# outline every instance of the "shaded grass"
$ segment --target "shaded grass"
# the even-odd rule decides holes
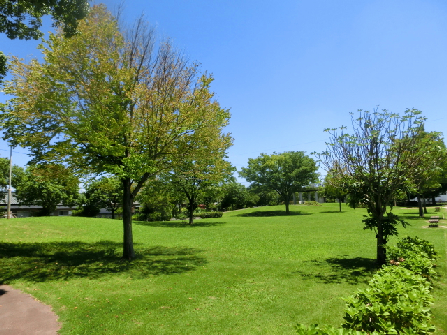
[[[285,211],[280,211],[260,210],[256,210],[258,211],[253,211],[245,212],[237,214],[237,216],[244,217],[262,217],[281,216],[302,215],[309,215],[313,213],[311,213],[300,211],[289,211],[288,215]]]
[[[122,273],[127,273],[135,278],[143,278],[149,275],[174,274],[192,270],[197,266],[206,264],[206,260],[196,255],[201,251],[190,248],[168,248],[160,246],[149,248],[139,249],[136,259],[130,262],[121,258],[117,253],[117,248],[120,252],[122,245],[115,242],[105,241],[94,243],[85,243],[78,241],[73,242],[23,243],[0,243],[0,253],[2,257],[2,270],[0,274],[0,284],[9,283],[19,279],[27,281],[39,282],[79,278],[98,279],[105,274]]]
[[[179,228],[191,228],[204,227],[219,226],[224,224],[227,222],[215,221],[217,222],[209,221],[205,221],[202,219],[194,220],[193,226],[192,224],[191,226],[187,220],[164,221],[155,221],[151,222],[145,221],[139,221],[133,222],[137,225],[140,225],[152,227],[156,227]]]
[[[338,212],[338,204],[326,204],[322,206],[290,206],[295,215],[285,215],[284,206],[249,209],[225,213],[222,219],[200,219],[191,227],[178,221],[148,223],[135,221],[134,230],[135,247],[139,258],[131,262],[121,260],[122,225],[120,221],[105,219],[89,219],[70,217],[56,217],[1,220],[0,264],[2,281],[32,294],[40,300],[53,306],[63,323],[62,334],[293,334],[295,323],[322,323],[339,326],[342,321],[344,303],[341,298],[350,295],[359,287],[365,287],[375,269],[375,243],[374,232],[363,230],[361,221],[366,211],[362,209],[351,210],[343,204],[343,213]],[[414,219],[406,230],[400,230],[402,235],[417,235],[432,242],[442,255],[438,264],[440,279],[436,283],[434,312],[436,325],[445,331],[446,282],[446,231],[423,229],[425,220]],[[397,213],[410,211],[396,208]]]

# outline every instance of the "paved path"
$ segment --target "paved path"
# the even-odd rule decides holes
[[[5,285],[0,285],[0,335],[55,335],[61,326],[57,321],[57,315],[51,309],[51,307],[40,302],[31,296],[9,286]]]

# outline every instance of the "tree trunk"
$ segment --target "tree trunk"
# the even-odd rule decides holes
[[[113,207],[112,208],[112,219],[115,219],[115,211]]]
[[[342,201],[341,203],[341,198],[337,199],[339,200],[339,210],[341,213],[342,209],[341,205]]]
[[[188,199],[189,203],[187,207],[188,210],[189,222],[190,225],[193,225],[194,219],[194,211],[197,207],[195,203],[195,197],[191,197],[189,198]]]
[[[424,213],[427,214],[428,212],[427,213],[426,201],[424,197],[423,199],[423,203]]]
[[[386,246],[386,241],[384,238],[383,231],[383,227],[382,223],[383,215],[380,214],[379,217],[377,224],[377,236],[376,234],[377,242],[377,263],[379,267],[380,267],[386,263],[386,251],[385,244]]]
[[[288,196],[286,194],[285,199],[286,216],[287,215],[289,215],[290,214],[289,205],[290,200]]]
[[[419,211],[419,215],[420,217],[424,217],[422,206],[421,195],[419,194],[418,193],[417,198]]]
[[[189,211],[189,225],[193,225],[194,221],[194,215],[193,211]]]
[[[132,209],[132,205],[131,184],[130,178],[122,178],[123,190],[123,258],[126,259],[131,260],[135,258],[135,254],[133,246],[132,219],[132,215],[131,211]]]
[[[432,199],[432,205],[435,206],[436,206],[436,198],[433,194]]]

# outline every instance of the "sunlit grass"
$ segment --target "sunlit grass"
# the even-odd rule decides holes
[[[284,216],[284,206],[255,208],[227,213],[220,219],[197,220],[195,225],[191,227],[179,221],[147,223],[135,221],[134,228],[135,247],[138,257],[134,262],[121,260],[122,223],[117,220],[67,217],[26,218],[0,221],[1,242],[0,281],[31,293],[40,300],[53,306],[63,324],[61,334],[293,334],[295,323],[322,323],[340,326],[345,305],[341,298],[350,295],[359,287],[365,287],[375,268],[375,232],[363,230],[361,220],[366,213],[364,209],[351,210],[343,204],[343,211],[338,213],[338,204],[326,204],[322,206],[291,206],[292,215]],[[426,229],[426,220],[417,219],[417,209],[395,209],[397,213],[406,216],[411,226],[401,232],[402,236],[415,235],[433,242],[441,255],[438,270],[442,276],[436,283],[434,313],[437,326],[447,332],[446,257],[447,228]]]

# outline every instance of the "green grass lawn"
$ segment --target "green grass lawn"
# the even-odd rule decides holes
[[[182,222],[134,222],[134,241],[138,257],[134,262],[121,261],[122,225],[120,221],[107,219],[90,219],[75,217],[53,217],[0,220],[0,246],[1,264],[0,281],[30,293],[42,301],[51,305],[63,324],[61,334],[292,334],[297,323],[341,325],[345,305],[342,298],[352,294],[358,287],[365,287],[375,269],[375,233],[361,229],[364,209],[350,209],[343,204],[343,212],[338,213],[338,204],[325,204],[321,206],[291,206],[292,215],[284,216],[284,206],[255,208],[227,213],[220,219],[197,220],[195,226],[191,227]],[[417,218],[417,209],[403,209],[393,211],[406,217],[412,226],[400,230],[401,236],[418,236],[432,242],[440,255],[437,269],[441,276],[435,283],[434,321],[440,334],[447,331],[447,273],[446,260],[447,228],[423,228],[428,222]]]

